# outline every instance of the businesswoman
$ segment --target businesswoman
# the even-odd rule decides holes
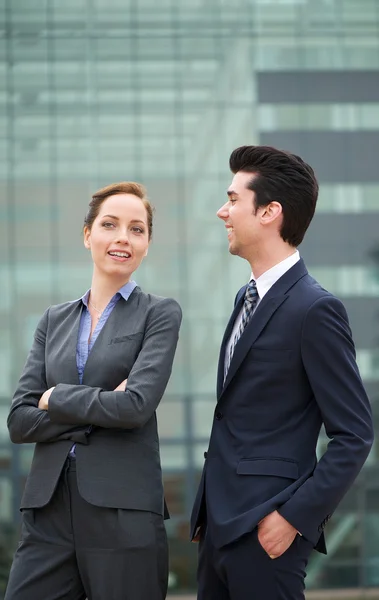
[[[34,342],[14,396],[8,420],[11,440],[16,443],[36,443],[33,460],[21,504],[23,518],[21,540],[13,562],[5,600],[80,600],[163,600],[167,590],[167,542],[163,520],[164,506],[156,416],[155,412],[164,392],[171,373],[181,319],[181,310],[176,301],[144,293],[130,278],[147,253],[152,233],[152,209],[140,184],[124,182],[106,187],[92,196],[84,227],[84,245],[92,253],[93,273],[91,288],[81,299],[50,307],[43,316],[36,330]]]

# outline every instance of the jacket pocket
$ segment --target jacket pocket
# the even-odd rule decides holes
[[[109,343],[110,345],[124,342],[139,341],[143,335],[145,333],[143,332],[138,332],[136,333],[112,338]]]
[[[242,475],[246,475],[271,476],[287,478],[295,480],[298,479],[299,475],[298,464],[294,461],[290,459],[274,458],[245,458],[240,460],[237,466],[237,474]]]

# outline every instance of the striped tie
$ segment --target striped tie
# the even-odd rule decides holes
[[[244,301],[242,313],[242,317],[241,322],[232,342],[229,351],[224,372],[224,381],[225,381],[230,365],[234,351],[236,345],[250,319],[253,313],[255,307],[259,298],[258,294],[255,280],[252,279],[247,286]]]

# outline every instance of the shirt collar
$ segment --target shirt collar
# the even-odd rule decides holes
[[[260,300],[264,297],[272,286],[293,266],[300,260],[300,255],[297,249],[293,254],[288,257],[265,272],[259,277],[256,280],[257,289]],[[250,277],[254,279],[254,274],[252,273]]]
[[[111,302],[119,293],[124,300],[127,301],[129,297],[137,285],[138,284],[134,281],[130,281],[127,283],[119,289],[110,301]],[[86,292],[80,299],[87,308],[88,308],[88,303],[89,295],[91,290],[90,289],[86,291]]]

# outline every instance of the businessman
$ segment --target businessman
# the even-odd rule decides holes
[[[199,542],[198,600],[304,600],[305,569],[312,549],[326,553],[323,528],[363,466],[374,440],[370,405],[356,365],[354,346],[345,308],[340,301],[324,289],[309,275],[297,249],[314,215],[318,193],[318,185],[312,168],[296,155],[265,146],[244,146],[232,151],[229,165],[234,176],[227,193],[228,199],[216,214],[225,224],[230,253],[248,261],[252,271],[249,283],[240,290],[221,345],[217,382],[217,400],[208,450],[205,454],[205,464],[191,519],[191,538]],[[316,447],[322,423],[330,440],[325,454],[317,462]]]

